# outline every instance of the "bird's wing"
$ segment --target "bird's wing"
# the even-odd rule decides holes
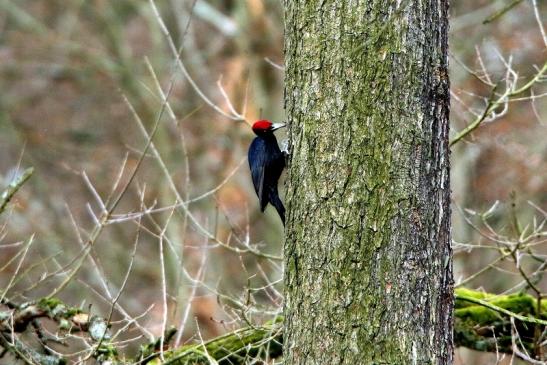
[[[259,199],[260,205],[261,210],[263,211],[268,203],[268,193],[265,188],[264,184],[265,180],[265,168],[264,153],[258,153],[261,146],[257,143],[253,143],[249,152],[249,161],[254,188],[257,195]]]
[[[265,208],[268,203],[268,193],[265,188],[265,173],[266,169],[261,167],[260,172],[261,172],[259,178],[257,194],[259,198],[261,211],[262,210],[263,212]]]

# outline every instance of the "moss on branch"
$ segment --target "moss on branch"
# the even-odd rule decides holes
[[[532,321],[541,322],[547,320],[547,302],[538,302],[535,297],[527,294],[496,295],[458,287],[455,291],[454,332],[455,346],[466,347],[480,351],[512,353],[512,337],[516,328],[520,337],[519,345],[524,347],[530,353],[538,353],[535,344],[535,334],[544,332],[546,326],[542,323],[531,323]],[[176,349],[165,350],[162,362],[159,355],[160,346],[159,342],[145,346],[136,360],[142,364],[166,365],[207,364],[211,363],[226,364],[241,364],[250,363],[252,359],[276,358],[282,356],[283,333],[283,316],[261,326],[246,327],[202,343],[182,346]],[[55,298],[54,300],[40,301],[34,307],[39,314],[32,317],[68,318],[82,326],[76,319],[81,316],[88,318],[79,309],[69,308]],[[118,357],[114,348],[109,357],[113,363],[123,364],[125,360],[113,360]],[[173,329],[164,342],[168,343],[174,333]],[[22,323],[28,321],[24,315],[19,318]],[[19,324],[20,330],[25,329],[26,325]],[[5,319],[3,325],[8,325]],[[7,326],[3,331],[8,331]],[[13,351],[17,350],[14,346]]]
[[[538,315],[536,298],[528,294],[495,295],[458,287],[455,292],[456,297],[454,334],[456,347],[467,347],[475,350],[492,352],[496,351],[508,353],[512,353],[511,328],[511,316],[499,311],[501,309],[528,319],[547,319],[547,303],[542,301],[540,314]],[[190,345],[165,353],[165,364],[173,364],[180,365],[185,364],[208,363],[211,358],[222,364],[245,364],[245,359],[262,355],[274,358],[281,355],[282,335],[281,331],[283,317],[279,317],[275,323],[263,327],[245,328],[199,345]],[[534,334],[535,326],[542,326],[541,331],[545,329],[545,325],[529,323],[515,318],[514,322],[523,345],[532,353],[534,348]],[[470,298],[486,302],[499,310],[491,309],[477,303],[469,302]],[[153,364],[161,364],[160,359],[154,359]]]
[[[158,357],[148,363],[157,365],[161,364],[165,365],[202,364],[216,363],[221,364],[243,364],[250,363],[249,359],[260,358],[276,358],[282,355],[282,324],[283,319],[280,315],[276,320],[257,327],[251,327],[243,328],[206,342],[202,344],[186,345],[174,350],[166,352],[164,357],[166,361],[162,362]]]
[[[524,347],[530,353],[536,352],[535,335],[544,331],[546,327],[547,313],[547,305],[546,301],[538,302],[537,298],[527,294],[495,295],[458,287],[455,292],[456,296],[454,334],[456,345],[466,347],[480,351],[512,353],[512,337],[516,332],[520,338],[519,345]],[[490,307],[497,307],[496,311]],[[513,317],[514,327],[511,320]]]

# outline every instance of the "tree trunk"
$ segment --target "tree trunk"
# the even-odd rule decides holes
[[[286,284],[284,356],[287,364],[451,364],[453,357],[452,319],[453,289],[450,238],[450,204],[448,131],[449,95],[447,60],[448,0],[361,1],[355,0],[290,1],[285,2],[286,111],[289,124],[290,156],[286,199],[288,207],[285,250]]]

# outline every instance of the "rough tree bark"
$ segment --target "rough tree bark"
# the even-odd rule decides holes
[[[452,320],[453,292],[450,234],[448,121],[449,109],[449,90],[447,68],[448,0],[385,1],[381,0],[334,0],[290,1],[285,2],[286,111],[289,124],[290,156],[286,198],[288,209],[285,249],[286,265],[286,286],[284,356],[287,364],[451,364],[453,356]]]

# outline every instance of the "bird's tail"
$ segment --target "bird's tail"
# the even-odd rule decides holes
[[[284,226],[285,224],[285,209],[281,200],[279,197],[277,189],[270,191],[269,197],[270,203],[274,206],[278,213],[283,223]]]

